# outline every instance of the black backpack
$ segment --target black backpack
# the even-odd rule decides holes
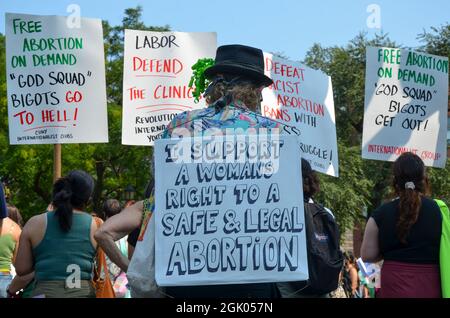
[[[307,282],[303,282],[303,286],[297,285],[298,294],[309,295],[322,295],[336,290],[338,286],[339,276],[343,266],[343,255],[340,249],[339,236],[340,236],[338,227],[333,216],[320,205],[315,203],[305,203],[305,214],[306,236],[308,264],[309,278]]]

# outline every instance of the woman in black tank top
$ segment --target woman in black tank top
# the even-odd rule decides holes
[[[422,298],[441,297],[440,285],[439,252],[442,223],[441,213],[437,203],[426,196],[429,191],[428,180],[424,163],[418,156],[412,153],[403,153],[395,162],[393,168],[393,186],[398,198],[381,206],[373,212],[367,223],[363,243],[361,249],[361,256],[365,262],[375,262],[384,259],[381,274],[381,297],[418,297]]]

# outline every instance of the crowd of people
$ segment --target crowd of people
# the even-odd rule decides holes
[[[95,186],[93,178],[85,171],[75,170],[54,182],[51,203],[46,211],[30,218],[22,228],[22,219],[16,207],[2,203],[7,213],[0,220],[0,297],[16,297],[20,292],[23,297],[96,297],[99,284],[93,278],[93,271],[99,263],[99,250],[106,254],[107,273],[103,272],[102,280],[109,278],[116,298],[140,297],[127,280],[127,272],[140,236],[144,233],[152,219],[154,208],[153,184],[149,182],[144,200],[122,207],[119,201],[113,198],[106,199],[103,206],[103,220],[86,212]],[[382,205],[372,213],[367,223],[361,250],[362,261],[373,263],[382,262],[381,285],[377,287],[359,267],[352,253],[345,253],[345,262],[336,281],[336,290],[329,293],[317,294],[305,293],[309,282],[214,285],[168,287],[164,289],[163,296],[176,298],[207,297],[248,297],[267,298],[290,297],[333,297],[356,298],[385,297],[441,297],[439,258],[439,244],[442,224],[439,207],[429,196],[425,165],[419,157],[411,153],[405,153],[398,158],[393,166],[393,188],[398,197]],[[262,50],[240,45],[227,45],[218,48],[215,65],[206,70],[205,75],[212,81],[205,93],[208,108],[178,114],[168,125],[161,138],[177,137],[180,128],[192,134],[200,127],[202,131],[212,128],[223,130],[230,128],[283,130],[283,124],[258,114],[262,89],[273,82],[265,74]],[[316,204],[314,196],[320,189],[319,181],[307,160],[302,160],[303,187],[306,212],[308,206]],[[325,208],[331,220],[335,219],[332,210]]]

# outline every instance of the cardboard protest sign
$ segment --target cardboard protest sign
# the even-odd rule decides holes
[[[379,265],[376,263],[371,263],[365,262],[361,259],[363,258],[359,258],[358,257],[357,262],[358,267],[363,275],[367,277],[371,277],[377,274],[381,270]]]
[[[154,141],[164,130],[166,125],[179,113],[205,107],[206,105],[203,99],[196,104],[192,95],[192,89],[188,86],[192,73],[191,67],[201,58],[214,57],[217,45],[216,33],[153,32],[147,31],[125,30],[124,53],[122,139],[122,143],[129,145],[153,145]]]
[[[447,155],[446,135],[447,131],[448,83],[448,58],[402,49],[375,47],[368,47],[366,53],[365,109],[362,148],[362,158],[389,161],[395,161],[403,152],[412,152],[421,157],[427,166],[440,167],[445,167]]]
[[[366,263],[360,258],[357,259],[357,264],[359,269],[362,276],[366,281],[368,287],[380,288],[381,284],[380,283],[381,268],[380,267],[377,263]]]
[[[164,139],[155,141],[155,216],[156,227],[155,260],[156,282],[161,286],[250,283],[306,280],[308,276],[306,249],[301,168],[299,163],[300,153],[297,136],[255,135],[229,135],[225,137],[203,138]]]
[[[297,62],[286,60],[268,53],[264,53],[265,63],[265,74],[274,80],[274,84],[263,90],[263,101],[261,105],[261,114],[291,126],[297,127],[301,133],[301,145],[302,157],[308,160],[314,170],[338,177],[338,159],[335,114],[331,78],[322,72],[312,69]]]
[[[101,20],[81,18],[79,25],[69,25],[67,17],[57,16],[44,16],[6,13],[6,50],[8,110],[10,144],[40,144],[108,142],[108,133],[103,37]]]

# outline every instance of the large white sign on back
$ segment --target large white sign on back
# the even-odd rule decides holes
[[[103,37],[101,20],[82,18],[75,24],[70,18],[59,16],[44,16],[6,13],[6,52],[9,132],[10,144],[43,144],[108,142],[108,132]]]
[[[334,176],[338,176],[338,159],[335,116],[331,78],[322,72],[312,69],[297,62],[286,60],[268,53],[264,53],[265,61],[265,74],[274,80],[274,84],[263,90],[263,101],[261,105],[261,113],[265,116],[272,118],[285,124],[296,127],[301,133],[301,145],[302,157],[308,160],[314,170]]]
[[[365,105],[362,150],[362,158],[389,161],[395,161],[403,152],[412,152],[420,156],[427,166],[445,167],[447,156],[447,146],[446,142],[447,124],[448,90],[448,58],[407,50],[392,48],[368,47],[366,53]]]
[[[299,142],[296,136],[261,135],[228,135],[224,137],[204,138],[163,139],[155,141],[155,176],[156,202],[154,215],[156,224],[155,267],[157,284],[163,286],[225,284],[288,281],[300,281],[308,278]]]
[[[164,130],[167,124],[179,113],[205,107],[206,102],[202,99],[196,104],[192,95],[192,89],[188,86],[192,73],[191,67],[196,63],[199,58],[211,58],[215,56],[217,44],[216,33],[153,32],[149,31],[125,30],[124,57],[123,98],[122,143],[129,145],[153,145],[154,141]]]

